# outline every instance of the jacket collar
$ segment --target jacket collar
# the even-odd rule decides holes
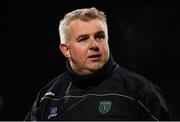
[[[71,81],[74,83],[89,84],[93,84],[97,82],[101,81],[110,75],[111,73],[115,68],[117,64],[114,61],[112,55],[110,55],[110,57],[106,64],[97,72],[90,75],[88,75],[86,76],[77,74],[71,67],[69,61],[66,62],[66,66],[68,71],[72,77],[73,80]]]

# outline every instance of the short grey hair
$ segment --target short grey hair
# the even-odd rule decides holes
[[[108,31],[107,27],[106,16],[104,12],[103,11],[99,11],[99,10],[93,7],[92,7],[90,8],[77,9],[71,12],[67,13],[61,21],[60,20],[59,28],[60,42],[66,44],[70,41],[71,37],[70,33],[69,32],[68,27],[71,21],[72,22],[74,20],[79,19],[83,21],[88,21],[94,19],[99,19],[104,23],[106,31],[105,29],[105,35],[108,41]]]

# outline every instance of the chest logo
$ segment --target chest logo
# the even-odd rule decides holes
[[[101,114],[105,114],[109,112],[111,108],[112,102],[113,101],[100,101],[99,106],[99,111]]]
[[[58,113],[58,108],[56,107],[50,107],[49,112],[48,120],[49,119],[52,117],[54,117],[58,115],[57,111]]]

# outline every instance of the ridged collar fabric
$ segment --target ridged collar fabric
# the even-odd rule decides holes
[[[86,75],[80,75],[75,72],[71,67],[69,61],[66,62],[66,66],[68,71],[72,77],[73,80],[71,81],[76,84],[77,83],[79,84],[80,82],[83,86],[83,84],[90,85],[95,84],[100,81],[101,81],[106,78],[110,75],[111,75],[113,71],[117,66],[117,65],[114,61],[112,55],[110,55],[110,57],[106,64],[98,71],[90,75],[84,76]]]

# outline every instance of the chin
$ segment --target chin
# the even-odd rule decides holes
[[[103,64],[98,64],[91,66],[88,68],[92,71],[96,71],[100,70],[103,66]]]

